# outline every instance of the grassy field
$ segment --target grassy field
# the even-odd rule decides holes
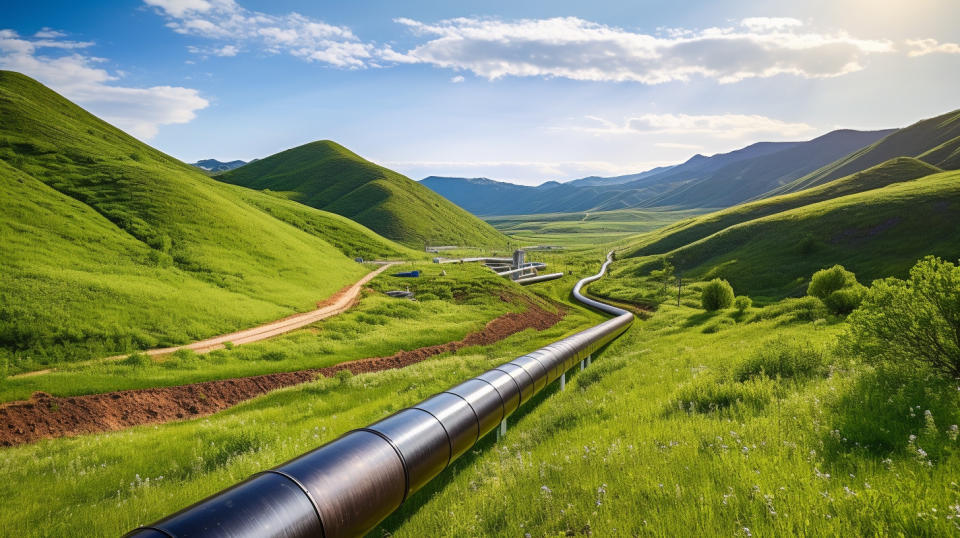
[[[345,216],[372,229],[381,235],[420,250],[425,244],[488,247],[503,245],[507,239],[482,221],[423,186],[398,173],[370,162],[332,141],[324,140],[293,148],[217,176],[220,181],[262,190],[268,190],[310,206]]]
[[[354,256],[425,258],[339,216],[222,183],[126,135],[24,75],[0,71],[0,259],[0,362],[8,363],[12,373],[145,348],[174,345],[254,325],[315,307],[317,303],[360,277],[368,270],[353,261]]]
[[[486,221],[511,238],[514,243],[521,246],[547,245],[573,247],[608,245],[616,245],[637,234],[658,229],[679,220],[704,213],[710,210],[650,210],[626,209],[613,211],[558,213],[485,217]]]
[[[0,491],[8,500],[0,514],[0,535],[51,536],[61,535],[113,536],[155,519],[257,472],[313,448],[348,430],[365,425],[507,360],[600,321],[602,316],[570,305],[570,312],[557,326],[541,332],[526,330],[487,348],[466,348],[453,355],[442,355],[404,369],[359,375],[343,381],[331,377],[293,388],[280,390],[203,419],[141,427],[113,433],[43,441],[39,443],[0,450]],[[353,321],[341,320],[337,332],[354,339],[354,347],[368,355],[380,353],[385,346],[408,348],[420,345],[425,326],[452,333],[462,330],[438,318],[408,319],[406,308],[389,308],[376,313],[363,306],[356,316],[396,318],[379,327],[395,334],[395,341],[381,342],[385,333],[373,328],[369,338],[352,334]],[[538,286],[541,296],[566,302],[574,276]],[[418,308],[430,308],[431,303],[448,302],[447,293],[460,295],[460,290],[437,285],[429,292],[439,296]],[[596,270],[596,260],[579,268],[579,273]],[[467,298],[464,304],[487,303],[489,298]],[[402,282],[382,282],[387,288]]]
[[[740,205],[705,215],[683,220],[639,236],[624,253],[625,257],[654,254],[662,254],[696,241],[733,225],[830,199],[880,188],[896,183],[909,181],[942,171],[933,166],[913,158],[899,157],[858,173],[812,188],[791,194],[783,195]]]
[[[402,536],[454,535],[473,536],[547,536],[592,534],[602,536],[948,535],[960,531],[960,454],[955,425],[960,421],[960,398],[954,385],[921,377],[896,381],[833,351],[845,324],[791,300],[738,315],[730,310],[709,316],[696,308],[665,305],[648,321],[638,324],[608,348],[592,368],[576,376],[565,393],[558,393],[514,422],[504,440],[477,448],[369,535]]]
[[[888,136],[831,164],[773,190],[769,195],[777,195],[807,189],[869,168],[891,159],[902,156],[917,157],[926,162],[945,170],[957,169],[960,165],[956,151],[960,136],[960,109],[936,117],[925,119],[907,127],[900,129]]]
[[[951,260],[960,259],[960,172],[943,172],[873,190],[827,200],[737,224],[671,251],[666,254],[684,277],[698,279],[723,278],[729,280],[737,293],[776,298],[803,293],[810,275],[816,270],[838,263],[855,272],[863,284],[884,276],[902,276],[923,255],[932,254]],[[660,256],[643,256],[623,263],[613,270],[619,275],[642,275],[660,265]]]
[[[363,296],[359,305],[344,313],[282,336],[259,342],[199,355],[187,353],[185,357],[171,356],[155,358],[144,363],[124,360],[69,366],[41,375],[9,378],[0,382],[0,402],[28,399],[35,390],[62,397],[120,390],[170,386],[214,380],[324,367],[355,359],[391,355],[400,350],[407,350],[459,340],[469,333],[480,330],[487,322],[504,313],[524,310],[523,304],[500,301],[499,296],[505,294],[537,300],[527,289],[511,283],[477,264],[444,266],[447,276],[439,277],[440,267],[419,265],[399,266],[389,273],[417,268],[425,273],[420,279],[397,278],[384,274],[371,281],[370,287],[378,291]],[[388,297],[378,292],[410,288],[420,298],[416,302]]]

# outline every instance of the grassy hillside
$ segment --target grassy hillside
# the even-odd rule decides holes
[[[923,155],[922,160],[943,169],[955,169],[960,167],[960,159],[957,154],[960,134],[960,110],[917,122],[908,127],[899,130],[872,144],[769,193],[764,196],[783,194],[808,188],[867,169],[890,159],[902,156],[918,157]],[[943,145],[947,146],[940,150],[929,153]]]
[[[304,204],[342,215],[362,224],[382,235],[414,248],[421,248],[425,245],[502,246],[508,240],[490,226],[423,186],[395,172],[368,161],[332,141],[318,141],[288,150],[217,176],[218,180],[255,189],[275,191]]]
[[[368,271],[323,238],[321,223],[332,223],[340,237],[337,244],[349,254],[373,247],[383,253],[401,254],[406,250],[336,217],[311,209],[288,209],[287,202],[219,183],[192,167],[151,148],[88,113],[32,79],[16,73],[0,71],[0,250],[0,297],[0,351],[12,364],[12,371],[127,350],[180,343],[236,329],[309,308]],[[307,221],[302,230],[283,221]]]
[[[822,186],[741,205],[706,215],[682,221],[644,236],[626,251],[626,257],[665,253],[708,236],[733,225],[837,197],[880,188],[895,183],[909,181],[942,171],[915,158],[899,157],[848,177],[835,180]]]
[[[666,254],[685,277],[711,278],[720,277],[729,280],[737,293],[771,296],[802,294],[811,273],[838,262],[856,273],[861,282],[868,283],[875,278],[893,275],[901,276],[923,255],[934,254],[949,260],[960,259],[960,172],[943,172],[907,182],[820,202],[731,226]],[[615,274],[641,274],[660,263],[650,256],[625,262],[615,269]]]

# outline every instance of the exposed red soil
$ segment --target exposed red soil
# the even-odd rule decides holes
[[[360,359],[324,368],[205,382],[180,386],[132,390],[71,397],[57,397],[37,391],[29,401],[14,402],[0,406],[0,446],[12,446],[31,442],[41,439],[117,430],[136,425],[159,423],[208,415],[276,389],[312,381],[319,376],[331,376],[341,370],[348,370],[355,374],[404,367],[442,353],[455,351],[468,346],[489,345],[528,328],[544,330],[558,323],[566,314],[562,308],[554,314],[528,301],[526,312],[505,314],[489,322],[481,331],[469,334],[462,340],[397,353],[391,356]]]

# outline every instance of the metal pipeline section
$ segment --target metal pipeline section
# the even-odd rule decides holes
[[[536,262],[526,264],[522,267],[516,269],[512,269],[504,271],[495,271],[498,276],[504,276],[516,274],[534,270],[542,269],[546,267],[546,263]]]
[[[616,317],[501,365],[364,428],[355,429],[318,448],[250,478],[163,519],[132,531],[126,536],[140,538],[223,537],[340,537],[361,535],[370,530],[522,405],[576,364],[626,331],[634,319],[632,313],[582,296],[581,287],[600,278],[611,262],[610,255],[598,274],[579,281],[571,293],[579,301]]]
[[[546,281],[557,279],[563,277],[563,273],[551,273],[549,274],[537,275],[528,277],[520,278],[514,281],[518,284],[525,285]]]

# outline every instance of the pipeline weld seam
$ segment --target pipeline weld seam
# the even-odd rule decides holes
[[[522,401],[522,389],[516,379],[512,375],[498,367],[491,370],[499,371],[504,374],[516,385],[518,398],[517,409],[521,405]],[[507,415],[505,405],[505,399],[504,402],[504,408],[503,419],[507,418]]]
[[[431,412],[426,410],[419,407],[412,407],[408,409],[415,409],[426,413],[436,420],[441,427],[447,437],[449,450],[447,463],[445,464],[444,469],[448,466],[452,458],[453,452],[453,445],[452,438],[449,433],[442,421],[435,415]]]
[[[476,411],[472,405],[467,399],[460,395],[456,393],[448,391],[444,391],[443,394],[449,394],[457,397],[464,401],[468,406],[471,410],[475,418],[476,423],[477,427],[476,429],[477,433],[473,442],[470,446],[472,447],[479,439],[480,435],[480,419],[479,415]],[[453,449],[451,445],[451,460],[453,453]]]
[[[372,428],[359,428],[351,431],[361,431],[373,434],[381,438],[391,446],[397,454],[404,472],[405,487],[403,497],[400,502],[401,506],[405,501],[407,499],[410,488],[410,479],[407,464],[403,455],[398,446],[386,435]]]
[[[296,478],[285,472],[274,469],[270,469],[253,474],[251,478],[261,475],[268,474],[275,474],[286,478],[294,483],[307,497],[315,511],[321,528],[321,536],[326,536],[325,531],[325,527],[319,506],[318,504],[308,489]]]

